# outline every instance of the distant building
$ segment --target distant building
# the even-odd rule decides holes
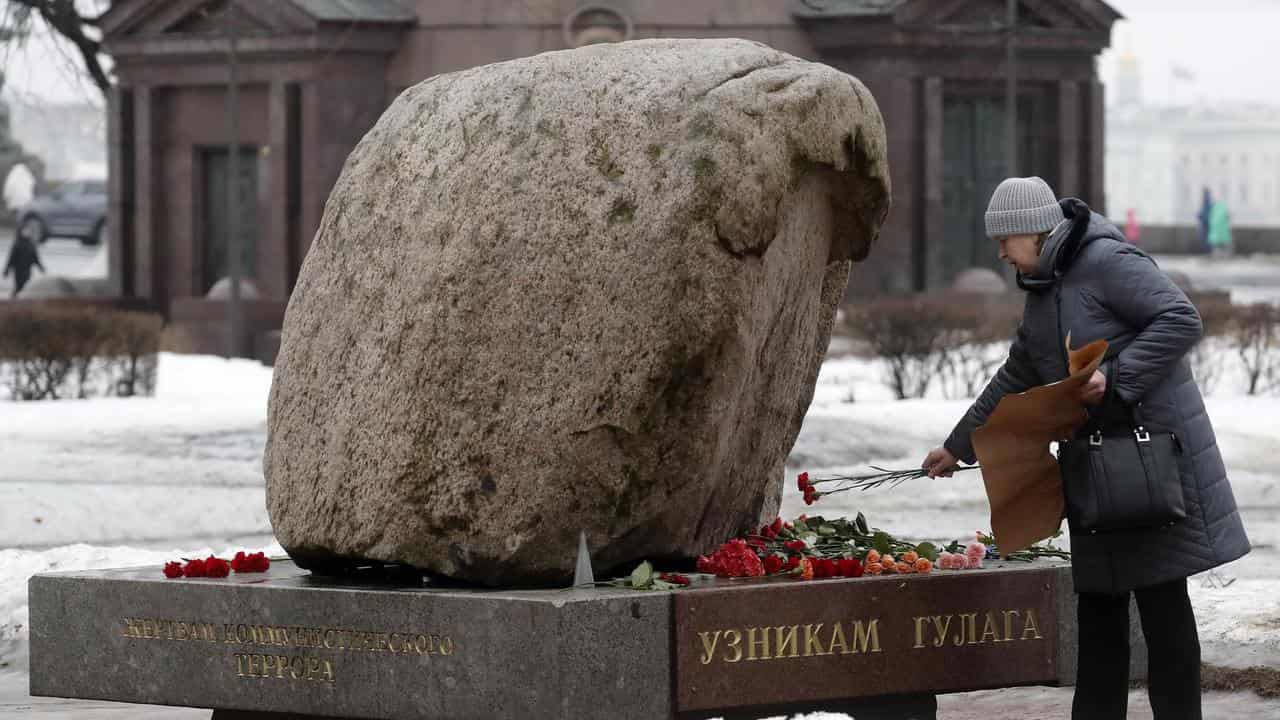
[[[105,177],[107,160],[106,123],[106,108],[88,103],[38,103],[14,99],[10,104],[13,137],[24,146],[26,150],[44,161],[44,177],[49,180],[100,179]]]
[[[745,37],[859,76],[875,95],[888,129],[894,204],[876,249],[855,271],[851,286],[858,293],[947,287],[955,273],[973,265],[996,267],[993,246],[984,236],[981,216],[991,191],[1006,173],[1004,132],[1005,0],[954,2],[933,0],[427,0],[241,0],[243,37],[239,40],[244,264],[262,297],[254,305],[262,323],[277,323],[322,214],[325,200],[349,152],[398,93],[432,75],[581,44],[659,37]],[[111,105],[111,215],[113,275],[122,294],[146,298],[159,310],[209,330],[221,318],[220,311],[194,308],[225,272],[226,234],[224,202],[228,155],[225,111],[228,44],[225,34],[227,0],[115,0],[101,24],[119,81]],[[1101,0],[1025,0],[1018,5],[1018,164],[1016,174],[1040,173],[1058,189],[1102,207],[1104,92],[1094,67],[1097,54],[1108,45],[1117,13]]]
[[[1203,189],[1207,187],[1215,200],[1225,201],[1235,225],[1280,226],[1280,107],[1238,104],[1217,104],[1198,107],[1147,105],[1143,100],[1138,82],[1139,60],[1130,54],[1120,58],[1115,79],[1116,93],[1106,121],[1107,152],[1106,189],[1109,206],[1118,217],[1132,207],[1141,224],[1194,225],[1202,200]]]

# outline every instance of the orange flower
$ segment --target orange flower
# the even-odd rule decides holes
[[[901,560],[906,563],[914,565],[919,557],[919,555],[914,551],[908,551],[902,555]]]
[[[890,554],[884,554],[881,558],[880,562],[888,568],[889,566],[897,564],[895,558]]]
[[[884,571],[884,567],[880,562],[874,561],[870,561],[864,567],[864,573],[868,575],[879,575]],[[874,552],[874,550],[870,552]]]
[[[896,562],[896,568],[899,573],[904,574],[914,573],[915,571],[914,566],[905,562]]]
[[[800,569],[801,567],[801,579],[806,580],[812,580],[814,576],[814,569],[812,561],[806,557],[801,560]]]
[[[883,566],[885,574],[893,574],[897,573],[897,568],[896,563],[890,562],[887,560],[882,560],[881,565]]]
[[[920,557],[922,558],[917,558],[914,565],[917,573],[929,573],[932,569],[932,562],[927,558]]]
[[[865,560],[866,563],[879,563],[881,560],[881,556],[879,552],[874,549],[868,550]]]

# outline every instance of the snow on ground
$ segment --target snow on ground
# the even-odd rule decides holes
[[[156,397],[0,404],[0,576],[0,668],[26,672],[26,580],[34,573],[60,570],[160,564],[163,560],[259,548],[278,555],[265,512],[261,463],[271,371],[253,361],[162,354]],[[903,537],[947,541],[989,528],[989,514],[978,473],[963,473],[951,479],[915,481],[890,491],[837,495],[806,508],[794,486],[794,474],[849,472],[874,464],[897,468],[918,466],[927,450],[941,442],[970,401],[945,399],[934,394],[923,400],[894,401],[884,385],[877,361],[833,356],[822,368],[812,405],[788,463],[783,515],[865,513],[872,523]],[[1273,459],[1280,456],[1280,397],[1245,397],[1227,392],[1230,382],[1207,402],[1255,550],[1245,559],[1190,581],[1206,661],[1227,665],[1280,665],[1280,474]],[[1022,698],[1023,689],[981,696],[994,707]]]
[[[266,402],[272,371],[256,362],[213,357],[160,354],[156,397],[4,403],[0,419],[0,455],[6,462],[0,473],[0,547],[42,547],[77,542],[110,543],[236,535],[270,535],[263,497],[261,461],[265,440]]]
[[[1231,302],[1239,304],[1262,302],[1280,303],[1280,255],[1257,254],[1246,256],[1237,256],[1216,258],[1204,255],[1160,255],[1155,258],[1162,268],[1186,273],[1191,279],[1195,290],[1225,290],[1230,292]]]

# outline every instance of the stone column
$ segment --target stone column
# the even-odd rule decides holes
[[[133,162],[132,91],[129,87],[118,84],[112,87],[108,97],[107,115],[108,161],[108,181],[107,238],[109,262],[108,285],[111,294],[122,297],[132,290],[132,282],[125,279],[127,274],[133,270],[125,264],[125,242],[130,240],[124,229],[133,210],[132,201],[134,191],[132,173],[128,171]]]
[[[1078,83],[1069,79],[1058,82],[1058,103],[1059,171],[1058,186],[1054,188],[1059,197],[1075,196],[1081,197],[1080,169],[1083,165],[1081,135],[1081,126],[1082,108],[1080,107],[1081,95]]]
[[[134,157],[135,179],[134,187],[132,275],[135,295],[149,300],[157,307],[165,305],[155,294],[157,290],[155,280],[156,269],[154,196],[157,165],[156,160],[156,135],[154,119],[155,113],[156,91],[152,85],[138,85],[134,91]]]
[[[305,257],[315,234],[318,230],[329,187],[324,186],[321,176],[321,149],[323,141],[319,131],[321,106],[319,80],[312,78],[301,83],[301,163],[301,228],[294,241],[297,245],[296,257],[301,261]]]
[[[925,77],[922,82],[921,115],[923,119],[921,124],[922,170],[920,177],[921,207],[920,226],[917,231],[923,238],[924,255],[918,261],[924,263],[924,289],[938,289],[946,284],[943,256],[943,244],[945,240],[944,185],[944,99],[944,80],[940,77]]]
[[[1104,86],[1095,77],[1087,84],[1088,106],[1088,159],[1089,167],[1087,191],[1089,195],[1087,202],[1097,213],[1106,214],[1107,206],[1105,191],[1105,99]]]
[[[268,99],[268,143],[264,160],[263,183],[259,190],[259,207],[266,210],[263,226],[264,232],[257,248],[257,271],[255,280],[263,298],[280,299],[288,296],[288,260],[290,253],[287,225],[288,139],[288,113],[287,84],[278,80],[270,83]]]

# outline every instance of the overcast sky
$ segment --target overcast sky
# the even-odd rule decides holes
[[[1104,82],[1110,84],[1116,57],[1127,49],[1138,55],[1143,75],[1143,91],[1147,103],[1166,104],[1173,93],[1179,103],[1195,101],[1250,101],[1280,106],[1280,86],[1270,74],[1280,63],[1280,0],[1111,0],[1110,4],[1127,18],[1114,27],[1111,49],[1102,55],[1099,66]],[[5,94],[62,101],[84,99],[101,102],[96,89],[77,72],[73,52],[37,34],[22,49],[0,49],[0,61],[7,77]],[[1194,74],[1194,80],[1171,83],[1171,70],[1177,64]],[[0,0],[0,14],[10,3]]]

